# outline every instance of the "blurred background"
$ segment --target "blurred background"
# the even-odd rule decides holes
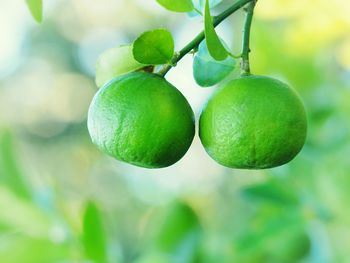
[[[252,31],[251,61],[253,73],[276,77],[291,84],[301,95],[308,113],[309,128],[307,142],[301,153],[290,163],[279,168],[257,171],[232,170],[220,166],[207,156],[197,137],[186,156],[174,166],[158,170],[141,169],[114,160],[101,153],[91,143],[86,126],[87,108],[97,89],[94,83],[95,62],[99,54],[108,48],[130,43],[143,31],[164,26],[172,31],[178,50],[202,29],[202,18],[167,12],[153,0],[44,0],[44,21],[40,25],[34,22],[23,0],[0,1],[0,263],[66,263],[70,262],[123,263],[232,263],[287,263],[291,262],[332,263],[350,262],[350,171],[350,6],[347,0],[312,0],[306,1],[284,0],[259,0]],[[203,104],[215,88],[201,88],[195,84],[192,75],[192,58],[189,54],[168,75],[168,79],[185,94],[198,117]],[[239,54],[244,11],[239,11],[218,27],[218,33],[231,45],[234,54]],[[217,14],[234,1],[227,0],[212,11]]]

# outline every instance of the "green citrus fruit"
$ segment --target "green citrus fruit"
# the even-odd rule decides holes
[[[261,76],[248,75],[231,81],[218,90],[207,103],[203,110],[200,118],[199,133],[202,143],[210,156],[219,163],[227,167],[247,169],[259,169],[275,167],[286,163],[294,158],[304,145],[307,129],[307,121],[304,107],[296,92],[287,85],[275,79]]]
[[[104,152],[117,159],[138,166],[150,168],[159,168],[171,165],[178,161],[185,154],[192,142],[195,130],[193,111],[184,96],[172,85],[163,78],[154,74],[142,72],[134,72],[115,78],[100,89],[93,99],[89,109],[88,118],[88,129],[93,142]]]

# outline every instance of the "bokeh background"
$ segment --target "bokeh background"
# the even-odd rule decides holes
[[[39,25],[34,22],[23,0],[0,0],[0,263],[66,263],[70,262],[133,263],[232,263],[287,263],[291,262],[330,263],[350,262],[350,136],[350,3],[346,0],[311,0],[307,1],[283,0],[259,0],[252,31],[252,69],[254,73],[269,75],[290,83],[300,94],[308,111],[309,128],[307,142],[301,153],[290,163],[278,168],[259,171],[248,171],[227,169],[217,164],[207,156],[197,137],[187,155],[173,167],[157,170],[141,169],[116,161],[99,152],[91,143],[86,126],[87,109],[92,97],[97,90],[94,81],[95,62],[99,54],[107,48],[130,43],[143,31],[164,26],[173,32],[178,50],[202,29],[202,18],[167,12],[153,0],[44,0],[44,22]],[[192,58],[189,54],[179,65],[168,74],[168,79],[185,94],[198,116],[203,104],[216,87],[204,89],[197,86],[192,78]],[[244,15],[241,10],[218,27],[218,32],[231,46],[234,54],[240,53],[241,33]],[[234,1],[226,0],[213,11],[218,13]]]

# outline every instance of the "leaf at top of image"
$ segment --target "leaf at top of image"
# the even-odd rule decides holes
[[[191,12],[194,8],[193,4],[191,0],[175,0],[177,1],[171,0],[156,0],[158,3],[168,10],[176,12]]]
[[[205,6],[205,0],[192,0],[194,7],[195,8],[200,11],[204,12]],[[209,7],[210,9],[213,8],[222,2],[224,0],[210,0],[208,1],[209,3]]]
[[[108,49],[101,54],[97,60],[96,65],[96,74],[95,81],[97,86],[100,87],[102,86],[113,78],[118,76],[124,74],[140,69],[146,66],[146,65],[140,63],[134,59],[132,51],[132,45],[124,45],[126,46],[121,46]]]
[[[96,263],[104,263],[107,261],[106,248],[106,243],[105,230],[103,225],[101,212],[97,206],[94,202],[88,202],[83,215],[83,229],[82,240],[85,251],[87,258],[92,260]]]
[[[172,35],[168,30],[164,29],[156,29],[151,31],[147,31],[142,34],[134,41],[132,50],[134,57],[139,63],[157,65],[163,64],[170,63],[172,58],[174,54],[174,41]]]
[[[42,0],[26,0],[26,2],[31,13],[33,17],[38,23],[42,22],[43,11],[43,7]]]
[[[205,0],[192,0],[192,1],[194,8],[195,9],[190,12],[188,12],[188,16],[191,17],[195,17],[200,16],[204,14],[205,4]],[[215,7],[223,1],[224,0],[209,0],[209,5],[210,9],[211,9]]]
[[[193,63],[193,73],[196,83],[202,87],[209,87],[214,85],[225,79],[236,67],[236,61],[233,57],[229,56],[224,60],[220,61],[215,60],[209,53],[207,46],[205,41],[202,41],[194,58]]]
[[[221,61],[227,58],[228,54],[228,53],[217,34],[214,27],[212,17],[210,13],[209,2],[210,1],[206,0],[205,5],[204,19],[205,37],[208,50],[211,56],[216,60]]]

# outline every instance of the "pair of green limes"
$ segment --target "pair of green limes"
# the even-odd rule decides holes
[[[233,168],[259,169],[279,166],[292,160],[301,149],[305,141],[307,126],[306,115],[303,104],[296,93],[287,85],[277,80],[268,77],[248,75],[231,81],[220,87],[207,102],[201,114],[199,122],[199,135],[203,145],[210,156],[219,163],[225,166]],[[160,168],[170,166],[182,158],[191,145],[195,132],[195,123],[194,114],[186,98],[172,85],[159,75],[145,72],[133,72],[114,79],[101,88],[95,96],[90,107],[88,117],[88,128],[92,140],[101,150],[119,160],[142,167],[153,168]]]

